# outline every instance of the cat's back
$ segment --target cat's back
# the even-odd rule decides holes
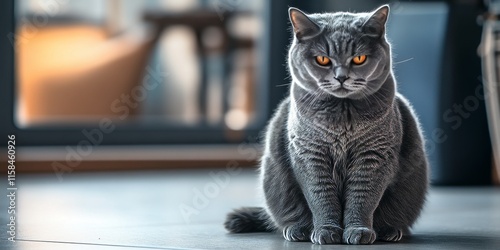
[[[276,158],[281,158],[286,155],[289,155],[286,151],[287,139],[287,123],[290,106],[290,97],[287,97],[279,104],[274,113],[267,126],[265,137],[265,141],[264,156],[270,156]]]
[[[269,132],[270,129],[279,129],[286,125],[290,108],[290,101],[291,103],[290,97],[285,97],[280,103],[274,112],[274,113],[268,125],[267,131]]]
[[[403,131],[402,133],[400,153],[400,164],[402,172],[411,173],[416,170],[426,174],[427,170],[428,164],[426,157],[424,148],[424,139],[418,118],[409,101],[405,97],[400,94],[396,94],[396,106],[400,114],[401,119],[400,119]]]
[[[403,134],[419,137],[421,140],[422,135],[420,126],[417,115],[408,99],[398,92],[396,95],[396,106],[400,114],[404,132]]]

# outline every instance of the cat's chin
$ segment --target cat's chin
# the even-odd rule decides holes
[[[337,98],[344,99],[359,99],[360,97],[358,92],[356,91],[351,90],[341,87],[334,90],[330,89],[325,89],[325,92]]]

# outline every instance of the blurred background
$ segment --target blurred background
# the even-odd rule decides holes
[[[489,1],[476,0],[454,1],[313,1],[169,0],[87,0],[19,0],[2,2],[2,34],[6,34],[2,44],[2,119],[1,130],[3,134],[16,134],[18,146],[18,170],[28,172],[56,172],[69,167],[71,171],[122,170],[216,167],[235,161],[244,166],[256,166],[260,150],[261,132],[277,104],[287,94],[289,79],[285,63],[290,34],[287,13],[288,6],[295,6],[307,12],[346,11],[369,11],[384,3],[392,6],[387,33],[393,49],[394,67],[399,89],[413,104],[422,123],[432,167],[432,183],[438,185],[491,185],[498,176],[494,166],[492,145],[495,141],[495,116],[486,111],[496,112],[494,101],[488,104],[490,92],[486,93],[484,85],[486,74],[496,75],[496,67],[486,70],[484,58],[489,52],[480,46]]]
[[[261,44],[263,28],[263,1],[171,1],[167,0],[137,1],[118,0],[106,1],[52,1],[16,0],[16,62],[17,86],[15,113],[15,125],[21,128],[60,126],[78,126],[95,123],[104,118],[111,118],[115,123],[132,124],[145,128],[153,126],[164,128],[175,127],[199,127],[236,130],[243,130],[260,125],[265,119],[256,100],[264,98],[256,65],[261,58],[258,52],[263,50]]]

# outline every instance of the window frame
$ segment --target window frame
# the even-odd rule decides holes
[[[241,131],[235,131],[220,127],[177,127],[147,126],[139,128],[133,125],[123,125],[117,124],[113,132],[106,133],[97,125],[69,126],[43,126],[24,128],[17,127],[15,123],[16,82],[15,65],[15,53],[12,43],[8,38],[14,34],[16,25],[15,16],[15,0],[0,1],[0,26],[1,34],[7,34],[6,39],[0,44],[1,64],[0,75],[4,76],[4,83],[0,85],[0,98],[5,102],[0,107],[0,113],[3,117],[0,129],[4,135],[15,134],[17,143],[24,146],[42,146],[75,145],[88,139],[82,131],[101,131],[103,138],[99,145],[193,144],[214,144],[239,143],[252,138],[258,138],[272,112],[288,91],[288,87],[283,87],[288,81],[285,63],[286,50],[289,39],[287,8],[290,2],[282,0],[276,1],[270,1],[263,16],[268,24],[265,31],[259,65],[261,65],[261,76],[259,80],[266,89],[262,91],[263,99],[258,101],[263,104],[262,110],[264,119],[258,122],[258,125]]]

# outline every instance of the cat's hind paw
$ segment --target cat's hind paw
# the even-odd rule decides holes
[[[283,230],[283,235],[286,240],[291,241],[307,241],[309,240],[310,228],[306,226],[293,225],[291,226],[286,226]]]
[[[394,228],[384,228],[380,230],[378,230],[378,239],[382,241],[392,242],[396,242],[401,240],[403,236],[403,230]]]
[[[343,236],[343,242],[347,244],[357,245],[362,244],[372,244],[376,239],[376,234],[374,230],[366,227],[349,227],[345,229]]]
[[[339,227],[330,225],[325,225],[318,228],[315,228],[312,233],[310,238],[312,243],[317,244],[323,245],[326,244],[338,244],[342,243],[342,237],[343,229]]]

